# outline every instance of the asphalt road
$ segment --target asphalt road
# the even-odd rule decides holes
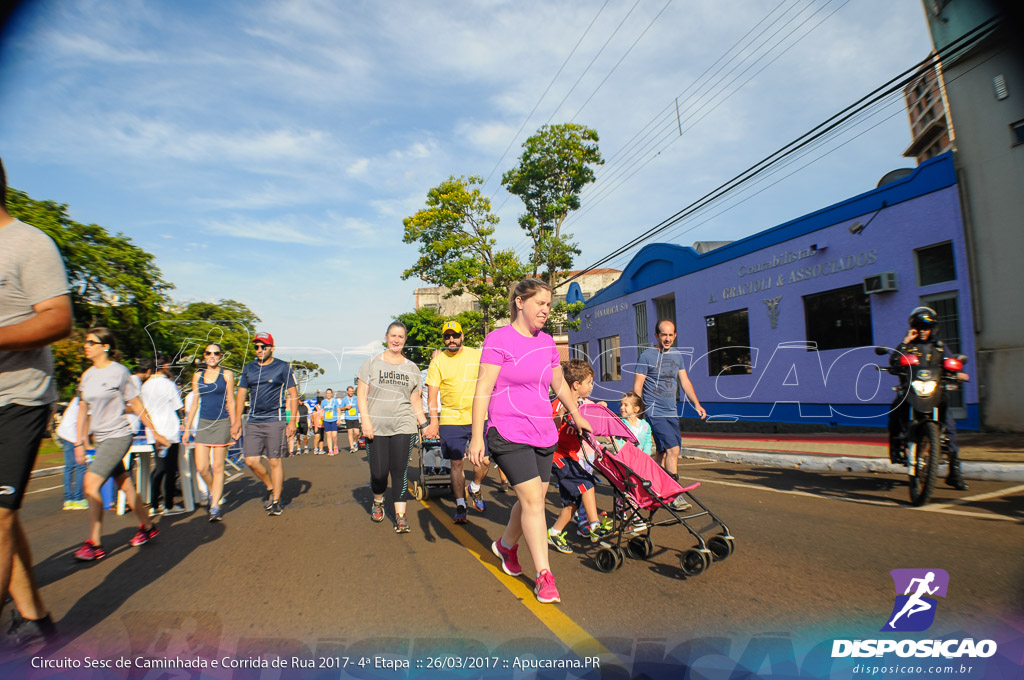
[[[612,574],[596,571],[593,546],[577,541],[575,555],[550,554],[563,603],[539,606],[532,594],[533,567],[526,549],[519,550],[525,577],[506,577],[488,549],[507,518],[514,496],[502,494],[491,479],[485,485],[486,512],[471,512],[469,525],[453,526],[451,495],[424,502],[410,501],[411,534],[395,535],[389,518],[381,525],[369,521],[368,466],[362,452],[331,457],[306,455],[285,460],[285,514],[272,518],[262,510],[260,485],[246,473],[228,482],[224,522],[208,523],[203,511],[159,519],[160,537],[137,549],[127,544],[135,529],[131,517],[106,513],[103,542],[109,556],[96,563],[79,563],[71,555],[86,536],[86,512],[61,511],[60,477],[34,479],[21,515],[33,546],[38,583],[66,641],[51,658],[197,655],[238,658],[274,654],[313,660],[383,654],[396,659],[419,659],[438,652],[508,659],[523,654],[564,658],[567,647],[581,654],[600,653],[609,678],[618,662],[635,675],[638,659],[670,658],[702,640],[723,655],[737,657],[765,639],[800,648],[836,637],[875,636],[894,606],[890,569],[911,567],[947,569],[951,584],[934,632],[983,631],[994,622],[1019,619],[1024,611],[1024,485],[975,481],[964,494],[939,486],[933,503],[922,509],[909,507],[904,479],[893,475],[816,473],[680,460],[680,476],[702,484],[693,494],[722,518],[736,538],[736,553],[695,577],[685,577],[678,556],[695,542],[682,526],[659,527],[651,534],[656,549],[648,561],[628,559]],[[598,506],[611,509],[611,498],[604,488]],[[558,494],[549,496],[549,521],[553,520]]]

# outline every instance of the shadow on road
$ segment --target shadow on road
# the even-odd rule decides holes
[[[158,520],[159,536],[148,544],[138,547],[129,546],[129,540],[137,529],[126,527],[104,537],[104,545],[110,552],[101,562],[77,562],[73,556],[74,546],[55,553],[38,564],[35,569],[39,585],[43,587],[79,570],[95,568],[127,551],[132,553],[126,560],[112,569],[100,583],[80,597],[59,622],[61,635],[66,640],[77,638],[107,618],[135,594],[173,569],[199,546],[219,538],[225,532],[222,523],[210,523],[203,514],[164,516]]]
[[[852,500],[875,501],[893,501],[910,505],[905,493],[906,477],[884,476],[870,473],[854,474],[813,472],[780,468],[761,468],[751,469],[723,466],[703,468],[703,471],[712,472],[724,478],[731,478],[748,483],[758,484],[773,489],[788,491],[799,491],[816,495],[838,497]],[[900,492],[897,496],[892,495],[894,491]],[[937,487],[943,483],[939,479]]]

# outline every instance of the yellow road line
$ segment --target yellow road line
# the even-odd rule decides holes
[[[507,575],[497,563],[497,558],[492,553],[489,546],[484,546],[459,525],[451,524],[450,519],[434,504],[427,501],[419,501],[456,539],[468,551],[534,615],[566,645],[579,656],[600,656],[603,664],[611,662],[621,663],[614,654],[554,605],[541,603],[536,600],[533,590],[520,578]]]

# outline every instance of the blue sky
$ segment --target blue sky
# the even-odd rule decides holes
[[[523,206],[500,189],[500,175],[515,163],[521,141],[545,122],[580,122],[598,130],[607,162],[568,227],[582,248],[579,266],[594,261],[683,207],[927,55],[931,47],[922,8],[917,0],[631,0],[602,2],[338,2],[306,0],[236,2],[67,0],[24,3],[0,43],[0,149],[11,184],[34,197],[68,203],[73,218],[123,232],[155,256],[178,301],[235,298],[252,307],[275,336],[281,355],[313,357],[328,369],[323,387],[353,375],[361,349],[377,343],[391,317],[412,308],[415,282],[399,276],[416,258],[415,246],[401,243],[402,219],[424,206],[425,192],[450,174],[491,176],[485,187],[500,215],[499,244],[526,251],[516,220]],[[662,240],[683,243],[740,238],[873,188],[886,171],[913,164],[900,156],[911,140],[902,102],[895,99],[856,127],[749,191],[684,224]],[[615,153],[661,111],[666,129],[634,166]],[[674,99],[680,94],[684,134],[674,133]],[[771,28],[740,39],[766,16]],[[722,55],[737,55],[711,79]]]

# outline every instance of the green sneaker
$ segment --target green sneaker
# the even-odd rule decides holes
[[[572,548],[568,545],[565,531],[557,532],[552,528],[548,533],[548,543],[558,551],[564,554],[572,554],[573,552]]]
[[[601,523],[596,523],[589,528],[589,538],[592,543],[600,541],[610,533],[610,529],[606,529]]]

